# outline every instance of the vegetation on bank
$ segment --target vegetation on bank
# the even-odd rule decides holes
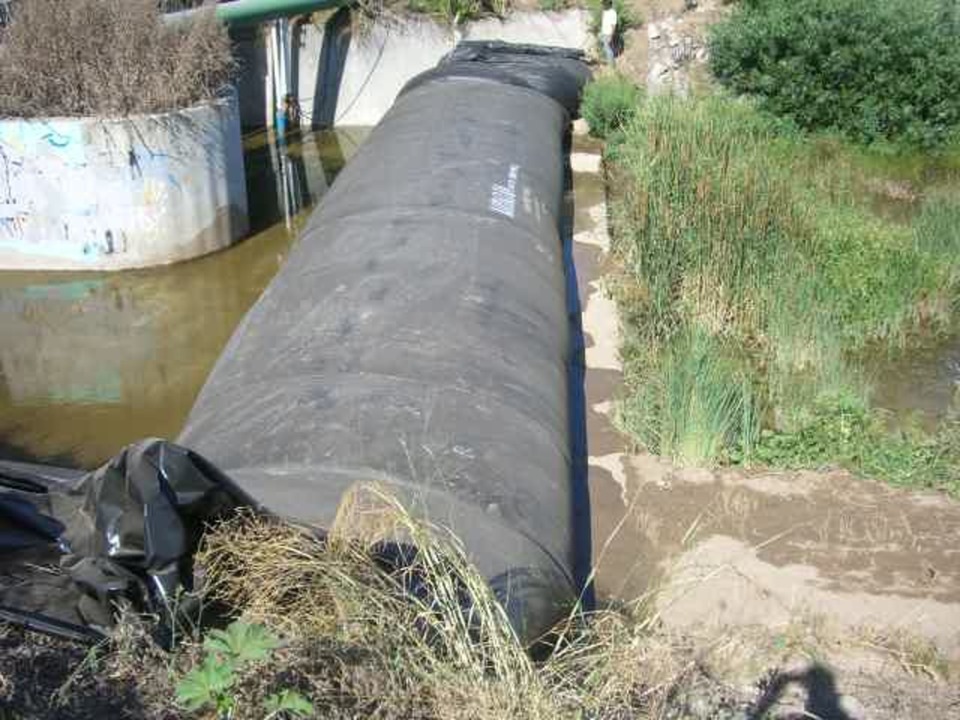
[[[582,99],[582,115],[589,125],[592,134],[602,139],[612,138],[614,134],[620,132],[633,118],[637,111],[640,99],[640,89],[624,76],[614,73],[609,73],[599,77],[585,87]]]
[[[713,28],[710,63],[715,76],[734,92],[758,97],[766,110],[789,119],[806,130],[830,129],[842,132],[854,140],[869,142],[886,141],[928,146],[945,143],[960,128],[960,6],[953,0],[753,0],[740,2],[730,17]]]
[[[843,159],[842,143],[833,161],[825,162],[817,150],[837,141],[810,139],[746,102],[718,96],[698,99],[659,97],[643,100],[618,132],[608,155],[613,195],[614,250],[623,271],[614,283],[625,331],[624,359],[628,391],[619,420],[645,449],[694,464],[763,463],[796,467],[841,463],[856,471],[905,484],[944,488],[960,494],[960,461],[953,422],[935,439],[908,433],[893,437],[869,406],[868,385],[861,371],[860,355],[907,347],[916,335],[946,329],[960,288],[960,202],[952,195],[931,193],[919,201],[912,220],[898,224],[875,216],[864,199],[861,168]],[[605,114],[607,123],[618,124],[623,111],[604,111],[614,93],[587,92],[584,115]]]
[[[303,717],[459,720],[515,718],[525,720],[686,717],[689,701],[723,718],[746,710],[753,698],[735,697],[708,677],[706,652],[697,655],[655,632],[656,620],[650,612],[604,611],[589,616],[573,612],[547,641],[554,652],[545,660],[535,661],[520,642],[485,580],[467,560],[460,544],[449,532],[413,520],[395,500],[376,487],[361,487],[346,502],[325,541],[303,529],[244,513],[208,531],[197,561],[207,585],[201,606],[218,608],[237,618],[222,630],[184,622],[173,653],[162,652],[151,639],[152,621],[127,615],[113,634],[113,641],[69,668],[67,682],[51,698],[37,686],[35,657],[17,664],[13,653],[0,654],[0,701],[24,718],[135,716],[152,720],[181,717],[251,720]],[[402,558],[385,553],[384,539],[406,538]],[[708,689],[697,697],[691,692],[700,685]],[[0,649],[4,649],[4,627],[0,624]]]
[[[476,18],[486,14],[490,14],[502,17],[507,13],[509,6],[509,0],[404,0],[405,7],[410,11],[434,16],[455,25],[463,21]]]
[[[163,21],[156,0],[31,0],[17,3],[12,7],[12,22],[0,31],[0,117],[79,116],[101,115],[112,116],[171,111],[216,97],[228,84],[235,65],[226,28],[214,18],[212,8],[189,23],[170,24]]]

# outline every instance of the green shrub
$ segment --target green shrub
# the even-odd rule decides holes
[[[960,427],[956,420],[949,420],[936,436],[930,437],[911,429],[894,433],[890,432],[881,416],[873,412],[859,399],[840,396],[821,399],[809,421],[793,432],[767,432],[762,435],[753,450],[752,457],[756,461],[778,467],[792,468],[815,467],[834,463],[860,475],[882,479],[899,486],[943,490],[953,495],[960,495],[960,448],[957,443]]]
[[[711,63],[714,74],[734,91],[759,96],[770,111],[791,118],[803,129],[836,129],[857,140],[868,142],[885,140],[930,146],[946,141],[960,125],[960,25],[954,0],[756,0],[740,4],[728,19],[714,28],[711,43]]]
[[[640,92],[636,85],[620,74],[603,75],[588,84],[584,89],[581,107],[581,113],[588,123],[592,134],[600,138],[606,138],[616,131],[623,129],[636,113],[640,98]]]

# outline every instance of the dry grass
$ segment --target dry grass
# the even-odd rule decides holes
[[[235,67],[227,31],[210,10],[199,13],[195,21],[171,26],[162,21],[156,0],[22,0],[15,6],[12,24],[0,31],[0,116],[20,117],[105,115],[114,116],[167,111],[186,107],[215,96],[226,86]]]
[[[951,664],[934,644],[930,641],[898,628],[862,627],[852,634],[850,642],[854,647],[858,646],[888,656],[906,673],[912,676],[923,676],[933,680],[950,680],[952,673]]]
[[[322,538],[308,530],[245,512],[209,530],[198,558],[206,601],[221,601],[246,621],[264,624],[284,640],[269,659],[244,668],[233,689],[236,699],[232,720],[262,720],[262,700],[277,691],[291,688],[310,700],[318,717],[453,720],[601,720],[753,717],[760,686],[750,687],[762,673],[787,685],[807,678],[801,671],[778,672],[798,656],[819,658],[835,637],[809,619],[774,636],[769,631],[712,633],[697,639],[672,635],[659,626],[653,596],[626,609],[572,615],[556,628],[554,653],[544,662],[535,662],[521,645],[483,578],[471,567],[459,542],[448,531],[414,520],[392,496],[375,486],[358,486],[346,499],[329,534]],[[186,717],[173,700],[178,680],[199,661],[201,633],[189,626],[175,653],[162,653],[151,639],[153,621],[125,614],[115,631],[112,644],[92,653],[63,641],[26,643],[20,630],[6,637],[0,624],[0,718],[116,717],[155,720]],[[856,645],[879,645],[919,679],[935,665],[925,648],[865,633]],[[790,708],[769,717],[799,717]],[[930,684],[922,692],[942,692]],[[750,666],[746,679],[738,670]]]
[[[347,497],[329,534],[322,538],[308,530],[243,512],[208,531],[197,559],[205,603],[225,604],[233,615],[267,626],[284,640],[268,661],[244,670],[234,689],[237,699],[234,720],[259,719],[264,697],[289,688],[303,694],[323,718],[430,718],[434,720],[682,718],[690,688],[707,684],[691,649],[657,629],[656,617],[642,606],[569,617],[556,629],[554,653],[544,662],[535,662],[517,637],[483,577],[470,564],[459,541],[446,530],[417,521],[391,496],[375,486],[359,486]],[[185,716],[174,704],[174,687],[187,671],[199,663],[201,634],[188,626],[176,651],[165,656],[151,641],[152,620],[125,615],[115,630],[112,645],[83,659],[83,649],[56,644],[40,657],[23,633],[0,645],[0,679],[0,708],[6,701],[32,719],[108,716],[159,719]],[[62,656],[54,670],[43,672],[44,687],[23,673],[25,667],[41,667]]]
[[[533,665],[484,579],[473,570],[458,542],[450,534],[415,521],[396,500],[376,488],[360,487],[346,499],[327,538],[322,540],[305,531],[242,514],[209,533],[197,561],[205,569],[208,594],[242,612],[246,619],[264,624],[301,641],[361,648],[380,670],[383,698],[421,697],[437,717],[489,717],[533,711],[548,702]],[[484,709],[479,716],[468,708]]]
[[[485,581],[470,565],[459,542],[449,532],[414,520],[396,500],[376,487],[362,486],[346,499],[328,537],[323,540],[303,530],[243,514],[208,533],[198,561],[204,568],[209,595],[237,609],[248,620],[263,623],[295,641],[300,648],[333,647],[362,652],[367,671],[359,675],[366,684],[375,676],[374,688],[366,687],[366,700],[375,695],[383,717],[416,716],[455,720],[466,718],[664,718],[676,688],[694,676],[696,666],[667,636],[655,632],[655,619],[642,608],[571,616],[555,631],[555,650],[545,663],[535,663],[521,644]],[[341,677],[341,685],[354,704],[364,692]]]

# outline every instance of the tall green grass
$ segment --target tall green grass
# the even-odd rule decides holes
[[[730,447],[752,449],[758,437],[759,423],[753,389],[734,353],[718,339],[698,328],[692,328],[688,333],[676,335],[645,367],[632,367],[635,392],[622,406],[622,418],[648,448],[691,464],[709,463],[725,455]]]
[[[912,223],[893,223],[874,216],[854,191],[850,174],[810,162],[810,142],[757,111],[752,105],[719,97],[687,100],[665,96],[646,100],[625,128],[616,151],[614,172],[614,248],[624,272],[617,290],[628,339],[624,352],[630,396],[623,406],[620,420],[648,449],[690,462],[709,463],[729,458],[751,459],[759,426],[787,433],[816,418],[825,397],[866,397],[866,388],[851,357],[866,347],[907,345],[918,330],[945,326],[960,282],[960,202],[946,196],[927,199]]]

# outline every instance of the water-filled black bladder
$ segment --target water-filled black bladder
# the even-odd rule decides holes
[[[238,327],[199,396],[177,443],[146,441],[131,446],[91,474],[0,462],[0,617],[75,636],[109,624],[115,601],[122,599],[148,611],[161,612],[181,587],[190,587],[193,554],[205,523],[246,505],[326,529],[333,520],[342,496],[357,483],[377,482],[398,495],[416,514],[453,530],[498,595],[521,638],[533,641],[579,598],[590,528],[582,477],[574,470],[584,453],[577,412],[578,315],[569,246],[560,233],[565,166],[564,140],[587,68],[569,51],[486,43],[465,45],[408,86],[324,198],[282,269]],[[43,569],[59,561],[60,574]]]
[[[564,139],[587,69],[574,53],[519,46],[480,43],[456,50],[437,68],[412,81],[339,177],[309,222],[286,264],[236,331],[202,391],[178,442],[199,451],[273,512],[323,527],[331,522],[342,494],[356,483],[375,481],[389,486],[417,512],[454,530],[500,597],[522,638],[533,639],[577,599],[576,555],[579,538],[573,519],[580,501],[571,474],[568,368],[571,357],[561,220],[565,162]]]

